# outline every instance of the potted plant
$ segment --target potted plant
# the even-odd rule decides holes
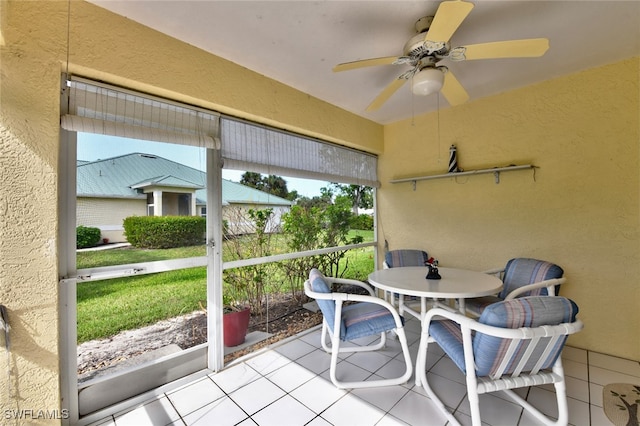
[[[224,346],[229,347],[238,346],[244,342],[247,332],[250,319],[250,308],[245,305],[239,304],[237,300],[230,295],[224,293],[223,298],[224,308],[223,319],[223,334]]]

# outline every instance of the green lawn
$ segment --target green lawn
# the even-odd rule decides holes
[[[200,267],[176,271],[91,282],[79,282],[77,286],[77,317],[78,343],[111,336],[123,330],[135,329],[162,320],[185,314],[200,309],[200,305],[206,306],[206,268]],[[79,269],[111,265],[203,256],[207,253],[204,246],[157,250],[131,248],[82,252],[77,253],[77,264]],[[348,267],[346,277],[364,280],[373,269],[373,246],[362,249],[351,250],[347,253]],[[364,236],[365,241],[373,241],[373,231],[352,231]]]

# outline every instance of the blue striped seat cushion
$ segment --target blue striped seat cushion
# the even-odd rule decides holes
[[[375,334],[394,329],[395,323],[393,316],[389,310],[382,306],[374,303],[362,302],[352,304],[343,306],[340,327],[340,337],[342,341],[350,340]],[[313,268],[310,273],[309,278],[313,292],[330,293],[331,289],[320,270]],[[317,299],[317,302],[329,327],[333,333],[335,318],[335,301],[331,300],[327,300]]]
[[[535,259],[525,258],[516,258],[508,261],[504,273],[503,279],[504,285],[503,289],[498,296],[500,299],[504,299],[510,292],[525,285],[556,278],[561,278],[564,272],[562,268],[552,263]],[[520,296],[548,295],[547,288],[542,288],[531,291]]]
[[[394,250],[385,254],[385,261],[390,268],[410,266],[425,266],[428,259],[428,254],[424,251],[412,249],[402,249],[398,250]]]
[[[343,323],[346,327],[346,333],[343,335],[342,340],[351,340],[380,333],[391,330],[396,328],[395,322],[392,313],[384,307],[374,303],[360,302],[353,304],[344,306],[342,312],[342,317]]]
[[[325,278],[324,274],[314,267],[310,272],[309,279],[313,292],[326,293],[331,293],[331,289]],[[335,301],[331,300],[315,299],[332,333],[334,332],[335,312]],[[346,332],[346,328],[343,320],[340,329],[340,336],[345,336]]]
[[[537,327],[543,325],[555,325],[567,322],[574,322],[579,307],[571,300],[563,297],[530,296],[496,303],[487,307],[478,321],[485,324],[503,328]],[[481,333],[476,333],[473,338],[473,349],[477,376],[490,376],[496,372],[504,357],[510,340],[492,336]],[[461,331],[458,324],[449,320],[431,322],[429,333],[462,371],[466,373]],[[558,340],[554,348],[543,363],[542,369],[551,367],[559,355],[567,337]],[[510,361],[505,374],[513,372],[518,363],[520,355],[525,351],[529,341],[523,341]],[[537,362],[548,339],[540,339],[540,343],[523,371],[528,371]]]

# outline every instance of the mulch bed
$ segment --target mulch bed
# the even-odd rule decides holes
[[[78,346],[78,372],[80,381],[88,380],[95,376],[99,371],[148,352],[172,345],[185,349],[206,342],[207,336],[207,320],[205,311],[197,311],[180,317],[162,321],[147,327],[122,332],[110,338],[86,342]],[[271,337],[248,348],[229,354],[225,358],[225,364],[246,354],[313,327],[322,322],[322,314],[309,311],[301,305],[307,301],[298,300],[289,294],[270,296],[268,312],[261,315],[251,315],[249,332],[260,331],[271,333]]]

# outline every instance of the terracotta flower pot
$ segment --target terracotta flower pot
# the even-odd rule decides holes
[[[245,340],[250,318],[250,309],[247,308],[241,311],[226,313],[223,316],[223,334],[224,346],[229,347],[236,346],[242,344]]]

